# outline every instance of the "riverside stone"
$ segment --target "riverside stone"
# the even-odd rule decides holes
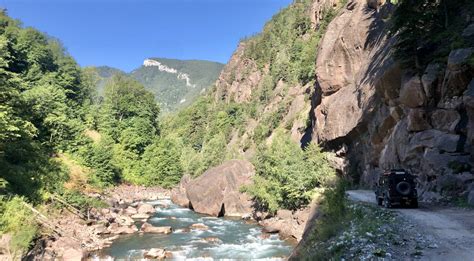
[[[154,233],[165,234],[169,234],[172,232],[172,228],[170,226],[166,226],[156,227],[146,222],[141,226],[141,231],[147,233]]]
[[[254,167],[250,162],[243,160],[230,160],[216,167],[210,169],[196,179],[190,181],[186,186],[187,197],[194,211],[214,216],[243,216],[252,213],[252,202],[249,196],[240,192],[240,188],[245,185],[251,184],[255,171]]]

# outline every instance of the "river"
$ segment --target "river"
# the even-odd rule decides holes
[[[176,260],[193,259],[199,260],[210,259],[236,259],[245,260],[254,259],[276,260],[286,258],[291,252],[294,246],[289,242],[280,239],[277,234],[267,235],[262,236],[262,228],[255,223],[245,221],[240,219],[218,218],[198,214],[189,209],[180,207],[174,204],[168,199],[147,202],[155,205],[156,213],[147,221],[154,226],[171,226],[174,231],[170,234],[135,234],[123,236],[115,240],[111,246],[102,250],[98,254],[98,258],[111,257],[115,259],[142,259],[146,250],[153,248],[160,248],[172,252],[172,258]],[[191,224],[202,223],[210,228],[206,230],[189,229]]]

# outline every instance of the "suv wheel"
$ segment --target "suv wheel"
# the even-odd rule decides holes
[[[387,196],[385,196],[383,202],[384,207],[387,208],[391,208],[392,206],[390,200]]]

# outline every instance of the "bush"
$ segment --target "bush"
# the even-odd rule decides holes
[[[79,209],[85,212],[89,209],[92,208],[104,208],[108,206],[106,203],[98,199],[89,197],[85,195],[78,191],[67,191],[62,195],[66,202]]]
[[[315,144],[311,144],[308,148],[302,150],[299,145],[292,141],[288,134],[284,134],[281,130],[277,130],[276,134],[271,144],[267,146],[263,145],[258,149],[254,164],[256,168],[256,175],[253,185],[245,187],[243,190],[251,194],[254,198],[259,206],[274,213],[278,208],[296,209],[309,203],[313,196],[316,188],[329,185],[335,179],[335,173],[326,160],[326,156]]]
[[[10,254],[13,260],[19,260],[31,245],[38,232],[38,226],[32,217],[35,215],[25,205],[25,202],[23,198],[17,196],[8,201],[0,201],[0,209],[2,214],[0,218],[0,234],[11,234],[10,249]]]
[[[91,183],[96,186],[101,187],[105,187],[115,184],[119,179],[119,170],[113,162],[114,152],[114,146],[113,141],[109,138],[105,137],[104,136],[98,144],[90,144],[82,148],[79,152],[82,158],[84,165],[92,169],[92,175],[90,178]]]

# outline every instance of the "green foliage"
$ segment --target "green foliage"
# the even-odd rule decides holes
[[[18,22],[8,17],[2,10],[0,16],[0,166],[1,170],[0,177],[8,182],[13,192],[22,194],[34,200],[40,200],[41,192],[59,187],[65,179],[64,173],[55,161],[50,158],[54,151],[73,148],[83,143],[80,133],[83,129],[82,118],[92,90],[77,64],[64,50],[60,43],[31,28],[22,28]]]
[[[9,249],[10,254],[13,259],[20,259],[30,246],[38,231],[38,226],[32,217],[33,213],[24,205],[25,203],[24,199],[20,197],[14,197],[10,200],[6,201],[0,201],[0,234],[11,234],[11,239]]]
[[[464,10],[474,10],[474,5],[471,1],[463,0],[458,1],[442,0],[438,1],[422,0],[400,0],[396,10],[391,19],[391,32],[397,35],[397,42],[395,46],[395,57],[401,61],[406,68],[415,68],[420,71],[424,70],[425,66],[433,60],[446,60],[451,50],[466,47],[466,44],[461,36],[462,31],[468,24],[460,13]]]
[[[143,179],[147,185],[159,185],[166,188],[170,188],[179,182],[183,173],[181,162],[181,146],[178,140],[170,138],[161,138],[148,147],[143,155],[141,163],[143,167]]]
[[[468,172],[470,171],[472,167],[469,163],[465,163],[457,161],[450,161],[447,166],[453,170],[453,173],[458,174],[464,172]]]
[[[172,112],[189,105],[193,102],[200,96],[203,89],[209,87],[216,81],[223,66],[221,63],[198,60],[180,60],[160,58],[151,58],[171,68],[176,69],[179,73],[188,75],[190,80],[188,84],[184,78],[179,79],[177,74],[161,71],[156,67],[147,67],[143,66],[131,72],[130,76],[140,82],[151,92],[155,95],[157,101],[162,107],[164,112]]]
[[[78,191],[66,191],[62,196],[66,202],[79,209],[85,211],[91,208],[104,208],[109,206],[104,202],[98,199],[89,197],[85,195]]]
[[[260,148],[254,161],[256,169],[256,177],[253,185],[246,187],[245,190],[251,194],[262,208],[267,209],[271,212],[275,212],[279,208],[296,209],[309,203],[315,191],[315,188],[328,185],[335,178],[335,173],[326,160],[326,156],[315,144],[311,144],[307,149],[303,150],[295,143],[291,139],[288,135],[278,131],[274,137],[271,144]]]
[[[128,74],[117,69],[106,66],[94,67],[85,68],[87,72],[94,80],[94,84],[98,90],[99,94],[103,95],[105,87],[114,75],[118,75],[127,76],[134,79],[144,85],[147,90],[151,92],[165,113],[174,112],[191,104],[202,94],[202,90],[206,89],[214,83],[223,67],[221,63],[199,60],[180,60],[160,58],[151,58],[170,68],[177,69],[177,74],[164,71],[160,71],[158,67],[150,66],[142,66],[134,70]],[[189,76],[189,82],[183,77],[183,73]]]
[[[89,144],[85,146],[79,151],[79,155],[81,155],[82,163],[86,166],[92,168],[92,175],[90,178],[90,182],[94,185],[100,187],[104,187],[109,186],[116,183],[119,179],[119,170],[113,161],[114,154],[113,151],[114,144],[112,140],[105,137],[97,144]]]
[[[245,55],[257,62],[261,69],[266,65],[270,65],[270,74],[273,84],[282,79],[289,83],[300,83],[303,85],[314,81],[315,75],[314,70],[317,52],[317,46],[330,20],[334,17],[335,13],[333,9],[325,10],[321,25],[315,30],[312,26],[309,14],[311,10],[313,2],[308,0],[296,1],[288,7],[282,10],[271,19],[264,27],[263,32],[249,39],[244,40],[246,44]]]
[[[180,111],[175,115],[170,116],[163,118],[162,131],[162,137],[180,137],[183,145],[182,148],[183,157],[182,158],[183,170],[187,173],[193,175],[199,175],[210,167],[220,164],[225,158],[226,147],[231,137],[232,132],[241,128],[248,115],[245,105],[233,103],[212,103],[211,97],[201,97],[192,105]]]

